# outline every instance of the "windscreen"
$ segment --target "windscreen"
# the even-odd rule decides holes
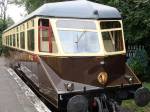
[[[96,24],[92,21],[87,21],[71,20],[58,20],[56,24],[57,28],[58,28],[58,32],[61,44],[63,49],[65,53],[96,53],[100,51],[100,48],[98,36],[96,29]]]
[[[123,51],[123,39],[122,34],[123,36],[122,32],[121,25],[119,21],[107,21],[105,22],[100,22],[100,24],[102,36],[103,41],[105,50],[108,52],[112,52]]]

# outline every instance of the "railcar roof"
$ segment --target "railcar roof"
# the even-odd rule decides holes
[[[49,17],[64,18],[69,18],[86,19],[120,19],[121,17],[120,13],[119,12],[116,8],[100,4],[92,2],[85,0],[78,0],[76,1],[69,1],[61,2],[51,3],[47,3],[43,5],[33,12],[24,18],[24,19],[5,30],[6,31],[14,27],[31,18],[35,16],[45,16]]]

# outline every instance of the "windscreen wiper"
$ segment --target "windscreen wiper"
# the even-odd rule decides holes
[[[77,44],[77,48],[78,48],[78,44],[81,39],[87,31],[83,31],[79,38],[78,37],[77,35],[77,41],[75,43]]]

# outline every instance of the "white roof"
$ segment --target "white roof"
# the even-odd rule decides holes
[[[61,2],[51,3],[47,3],[43,5],[33,12],[24,18],[24,19],[5,30],[6,31],[14,27],[31,18],[37,16],[45,16],[49,17],[64,18],[72,18],[89,19],[120,19],[121,17],[120,13],[119,12],[116,8],[100,4],[84,0],[76,1],[69,1]]]

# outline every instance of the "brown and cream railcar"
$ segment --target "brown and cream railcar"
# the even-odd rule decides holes
[[[22,72],[27,79],[48,99],[50,103],[60,111],[75,112],[100,112],[100,110],[110,111],[114,111],[115,101],[121,101],[136,96],[136,102],[140,105],[146,104],[146,101],[141,103],[141,99],[139,102],[140,95],[144,93],[146,90],[141,88],[141,83],[139,80],[129,67],[125,64],[125,56],[126,52],[124,39],[123,26],[120,14],[116,8],[87,1],[66,1],[68,2],[49,3],[45,4],[33,12],[20,22],[5,30],[3,34],[3,45],[9,49],[11,66]]]

